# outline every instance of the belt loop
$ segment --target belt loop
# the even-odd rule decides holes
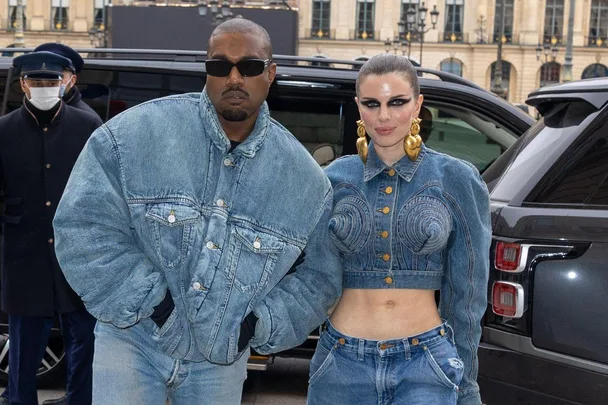
[[[364,361],[365,345],[365,340],[363,339],[359,339],[358,352],[358,361]]]
[[[452,344],[455,344],[454,334],[454,330],[453,329],[449,323],[445,322],[445,324],[448,329],[450,333],[451,341],[452,339]]]
[[[402,339],[402,340],[404,347],[405,360],[407,361],[411,360],[411,351],[409,341],[409,339],[405,338],[406,339]]]

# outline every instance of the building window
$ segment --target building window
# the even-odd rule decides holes
[[[375,4],[375,0],[357,0],[357,26],[355,39],[360,39],[364,40],[369,39],[374,39],[374,24]]]
[[[541,66],[540,75],[540,86],[543,87],[547,85],[556,84],[560,82],[561,72],[561,65],[556,62],[548,62],[550,63],[545,63]]]
[[[110,4],[111,4],[111,0],[94,0],[94,28],[105,29],[105,7]]]
[[[510,62],[501,61],[502,69],[502,86],[505,91],[503,98],[508,101],[510,86],[511,68],[512,66]],[[491,64],[490,81],[490,86],[492,89],[494,82],[495,78],[495,74],[496,62]]]
[[[591,8],[589,35],[587,42],[589,46],[606,46],[608,34],[608,0],[593,0]]]
[[[564,9],[564,0],[546,0],[544,35],[544,42],[547,43],[551,42],[553,37],[555,37],[558,43],[562,43],[563,31]]]
[[[580,78],[585,79],[608,76],[608,69],[605,65],[597,63],[595,64],[589,65],[583,72],[582,77]]]
[[[453,59],[449,59],[442,61],[440,65],[440,70],[446,72],[462,77],[463,73],[463,64],[459,60]]]
[[[313,0],[312,21],[311,37],[324,38],[330,38],[330,12],[331,4],[330,0]]]
[[[410,42],[414,42],[419,40],[419,36],[415,32],[418,27],[419,21],[420,22],[418,9],[419,11],[420,0],[402,0],[401,18],[406,24],[406,36],[408,35],[410,36],[405,38]],[[415,13],[414,26],[409,27],[409,32],[407,25],[407,13],[411,8]]]
[[[69,0],[52,0],[51,5],[52,6],[51,13],[51,22],[53,30],[68,30],[68,21]]]
[[[504,1],[504,8],[505,12],[504,19],[504,42],[508,43],[512,42],[513,31],[514,9],[514,0],[496,0],[495,12],[493,41],[497,42],[501,40],[502,5]]]
[[[446,7],[445,30],[443,38],[444,41],[459,42],[463,42],[463,28],[464,6],[464,0],[446,0]]]
[[[9,0],[9,8],[8,12],[9,18],[9,25],[8,29],[13,31],[16,27],[17,19],[17,0]],[[26,7],[27,0],[22,0],[23,20],[23,29],[25,30],[27,25],[26,22]]]

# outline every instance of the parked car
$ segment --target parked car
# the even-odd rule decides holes
[[[278,66],[276,79],[271,87],[268,99],[271,115],[289,129],[302,143],[322,166],[343,155],[356,153],[356,121],[360,118],[354,100],[357,69],[362,62],[323,60],[334,66],[311,66],[315,59],[284,56],[275,56]],[[498,158],[535,122],[532,118],[519,109],[472,83],[452,74],[417,67],[420,77],[421,91],[425,98],[425,106],[433,116],[432,122],[422,123],[430,128],[429,146],[437,150],[470,161],[481,171]],[[115,50],[99,50],[93,55],[89,54],[85,61],[85,67],[78,77],[78,85],[84,100],[106,121],[119,113],[144,101],[173,94],[201,91],[205,83],[204,52],[172,51],[167,53],[131,50],[125,55]],[[13,58],[0,58],[0,99],[2,103],[0,116],[20,107],[23,96],[17,77],[8,71]],[[63,354],[59,331],[54,329],[47,353],[39,372],[41,382],[52,380],[62,371]],[[5,379],[8,366],[8,339],[6,314],[0,314],[0,370],[0,381]],[[277,355],[283,356],[311,357],[319,334],[312,334],[307,342],[296,348]],[[272,358],[253,353],[249,363],[249,369],[263,370]]]
[[[545,87],[530,94],[527,103],[538,110],[543,117],[483,174],[491,192],[493,235],[489,297],[490,303],[485,320],[482,349],[480,353],[480,380],[491,404],[571,404],[608,405],[608,327],[605,321],[608,308],[608,77]],[[510,386],[510,394],[505,396],[501,386]]]

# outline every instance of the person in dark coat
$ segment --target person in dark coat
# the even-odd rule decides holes
[[[63,101],[70,106],[83,110],[98,116],[98,114],[87,104],[82,100],[82,96],[79,90],[76,86],[77,76],[82,70],[84,66],[84,60],[75,50],[68,46],[63,44],[50,42],[43,44],[34,49],[35,52],[41,51],[45,51],[54,53],[64,57],[71,61],[71,65],[65,69],[63,73],[62,84],[64,87]]]
[[[83,405],[91,404],[93,347],[95,319],[86,311],[80,298],[68,285],[57,262],[54,249],[54,235],[52,220],[73,166],[89,137],[102,123],[99,117],[67,105],[60,98],[61,79],[65,68],[71,65],[71,60],[50,52],[34,52],[15,58],[14,65],[21,69],[21,86],[25,94],[22,107],[0,118],[0,184],[5,206],[1,217],[3,229],[3,250],[1,284],[1,307],[9,316],[9,381],[7,389],[0,399],[0,404],[23,405],[37,405],[36,373],[42,360],[53,316],[59,314],[66,356],[67,372],[67,398],[44,403]]]

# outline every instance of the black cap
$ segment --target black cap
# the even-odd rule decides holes
[[[54,53],[41,51],[43,52],[34,52],[22,55],[13,60],[13,66],[21,68],[21,76],[27,76],[31,78],[46,78],[57,79],[63,77],[63,71],[71,65],[71,61],[63,56]]]
[[[53,42],[43,44],[37,47],[34,51],[45,51],[54,53],[62,56],[71,60],[71,66],[68,68],[77,74],[84,68],[84,62],[82,57],[75,51],[71,47],[58,43],[51,43]]]

